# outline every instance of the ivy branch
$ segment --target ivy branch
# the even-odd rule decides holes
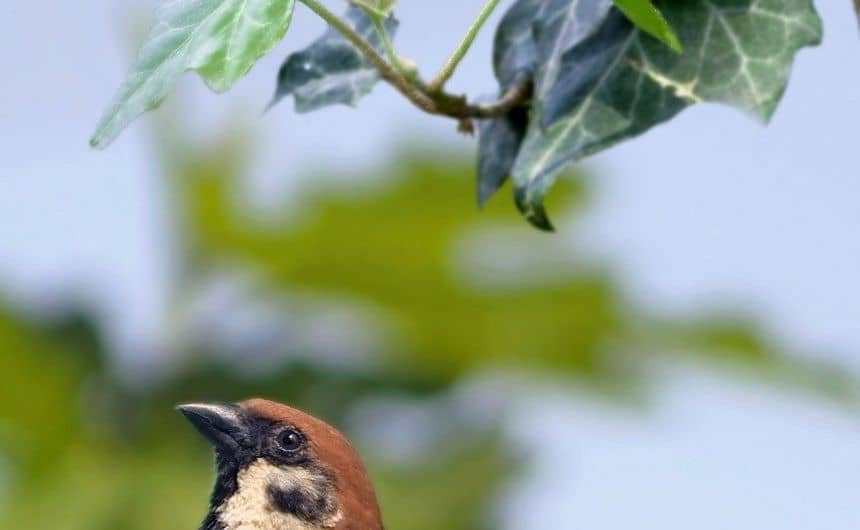
[[[514,200],[525,217],[540,229],[552,228],[542,203],[545,193],[566,166],[671,119],[686,106],[702,101],[729,102],[768,121],[781,98],[796,52],[821,41],[821,22],[811,2],[784,2],[785,17],[767,19],[784,32],[780,43],[761,43],[759,18],[770,15],[753,10],[757,0],[735,0],[732,5],[690,9],[686,4],[651,0],[615,0],[597,3],[587,14],[574,9],[580,0],[544,2],[517,0],[500,22],[494,54],[503,84],[497,99],[488,103],[470,101],[465,95],[448,92],[445,88],[501,1],[481,0],[482,6],[464,36],[435,76],[425,82],[414,63],[398,54],[391,39],[397,25],[391,17],[397,0],[348,0],[353,6],[341,17],[331,12],[320,0],[167,0],[126,80],[100,120],[90,141],[94,148],[106,148],[134,119],[160,105],[183,73],[194,70],[215,93],[227,91],[285,36],[297,3],[305,5],[330,26],[324,34],[302,50],[290,54],[281,65],[273,104],[292,94],[299,113],[334,104],[354,104],[380,80],[385,80],[421,111],[458,120],[461,132],[474,132],[476,119],[510,118],[489,122],[478,145],[478,200],[482,204],[508,180],[514,181]],[[726,17],[738,17],[729,41],[688,40],[685,50],[669,22],[685,25],[687,35],[703,34]],[[761,54],[763,45],[773,58],[752,71],[741,67]],[[572,70],[598,82],[583,86],[580,80],[559,73]],[[741,75],[749,77],[749,86],[720,82]],[[684,73],[692,69],[701,73],[692,87]],[[581,35],[568,35],[569,23],[584,29]]]
[[[396,52],[384,24],[384,17],[360,4],[374,24],[380,36],[387,58],[347,22],[327,8],[317,0],[298,0],[339,32],[368,58],[378,70],[382,78],[390,84],[418,108],[429,114],[451,117],[460,121],[462,130],[472,131],[472,119],[483,119],[504,116],[516,107],[526,105],[531,96],[531,87],[528,81],[512,86],[495,101],[484,104],[470,103],[465,95],[455,95],[444,90],[445,85],[469,50],[481,29],[501,0],[489,0],[482,9],[464,37],[440,71],[430,83],[423,81],[414,67],[404,64],[403,60]]]

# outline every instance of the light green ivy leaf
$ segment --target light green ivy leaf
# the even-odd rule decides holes
[[[613,0],[614,4],[638,27],[663,42],[678,53],[683,52],[683,46],[672,28],[660,11],[652,2],[652,0]]]
[[[291,21],[295,0],[169,0],[158,9],[156,25],[144,43],[126,81],[99,123],[91,142],[92,147],[103,148],[110,144],[126,126],[142,114],[159,106],[182,73],[195,69],[211,89],[217,92],[226,91],[283,37]]]
[[[784,92],[795,54],[801,48],[819,43],[821,38],[821,22],[810,0],[692,0],[683,2],[660,0],[656,4],[679,34],[685,52],[679,55],[636,28],[618,11],[613,11],[593,35],[569,51],[563,59],[557,83],[542,103],[542,120],[533,120],[513,170],[517,204],[529,220],[540,226],[549,227],[542,204],[543,196],[560,171],[571,162],[637,135],[671,118],[689,105],[702,102],[722,102],[741,108],[766,121],[772,116]]]

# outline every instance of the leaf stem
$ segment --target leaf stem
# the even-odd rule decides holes
[[[532,96],[532,91],[533,87],[531,82],[525,82],[513,86],[509,89],[496,101],[488,104],[478,105],[468,105],[465,110],[471,115],[468,117],[483,119],[503,116],[513,109],[526,104]]]
[[[368,13],[380,39],[389,61],[402,76],[411,82],[414,75],[407,70],[402,63],[398,54],[395,49],[390,35],[385,25],[384,19]]]
[[[500,0],[488,0],[460,43],[441,70],[430,84],[428,88],[430,93],[441,92],[448,81],[470,48],[481,29],[500,2]]]

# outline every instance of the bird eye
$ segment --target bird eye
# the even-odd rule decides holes
[[[298,432],[292,429],[286,429],[278,435],[278,443],[283,450],[290,452],[296,451],[302,448],[304,441],[303,436]]]

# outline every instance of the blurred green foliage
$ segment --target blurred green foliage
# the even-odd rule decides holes
[[[854,382],[834,366],[803,361],[771,347],[750,320],[729,314],[705,313],[674,321],[637,311],[619,290],[620,283],[606,264],[596,264],[563,248],[564,238],[538,234],[520,225],[507,204],[495,200],[483,212],[469,205],[466,192],[475,170],[451,154],[403,150],[406,154],[390,168],[355,180],[377,184],[369,189],[319,187],[308,190],[296,201],[302,213],[281,218],[254,219],[237,198],[240,152],[226,146],[186,164],[179,197],[188,227],[188,244],[201,263],[226,260],[260,276],[269,295],[287,295],[299,289],[355,301],[385,317],[391,331],[381,355],[380,371],[425,380],[434,385],[448,385],[476,371],[489,369],[526,370],[570,376],[601,391],[632,391],[645,381],[636,364],[671,352],[697,355],[756,371],[762,376],[785,380],[835,396],[853,398]],[[572,175],[555,193],[553,208],[577,220],[589,202],[584,178]],[[470,277],[462,255],[471,247],[485,255],[475,270],[489,262],[498,262],[504,272],[497,281],[480,281],[493,273],[477,269]],[[489,251],[477,243],[482,237],[493,239]]]
[[[833,396],[851,396],[855,386],[833,368],[773,351],[748,319],[723,320],[701,316],[683,322],[658,318],[628,306],[608,268],[561,250],[560,237],[537,234],[522,224],[508,205],[496,204],[481,213],[464,202],[473,174],[469,165],[448,155],[411,153],[377,174],[371,187],[318,184],[302,192],[296,216],[263,219],[250,215],[237,194],[245,169],[243,152],[233,141],[209,152],[184,149],[182,158],[166,157],[168,181],[174,188],[173,215],[181,236],[177,258],[184,272],[174,295],[179,314],[198,279],[223,263],[260,281],[255,295],[264,298],[330,299],[347,301],[384,323],[379,349],[360,364],[320,362],[294,345],[279,345],[278,362],[252,372],[243,371],[206,341],[188,340],[170,354],[177,362],[163,378],[131,385],[116,374],[106,346],[87,312],[68,312],[64,318],[47,322],[31,319],[5,305],[0,310],[0,461],[8,476],[0,475],[0,528],[86,530],[150,530],[154,528],[195,528],[206,509],[213,468],[207,447],[171,408],[177,403],[197,399],[235,400],[259,394],[297,405],[348,429],[350,412],[367,398],[404,397],[420,403],[443,395],[456,385],[493,369],[560,378],[611,397],[643,393],[649,371],[641,369],[647,359],[675,359],[692,354]],[[501,485],[521,464],[499,433],[500,417],[482,425],[442,426],[455,430],[447,441],[407,464],[366,445],[362,448],[379,491],[388,527],[395,530],[464,530],[490,527],[487,509]],[[583,179],[573,178],[553,198],[574,222],[589,198]],[[174,334],[183,335],[183,317],[164,324]]]

